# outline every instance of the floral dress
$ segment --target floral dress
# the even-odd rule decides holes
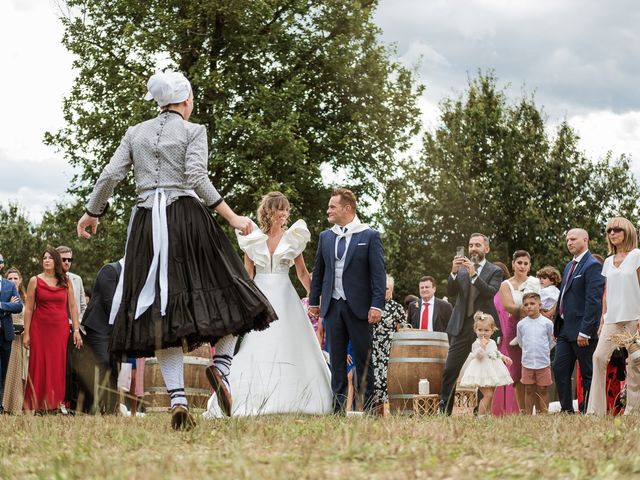
[[[392,299],[385,303],[385,308],[382,314],[380,322],[374,326],[373,341],[372,363],[374,370],[374,399],[375,403],[382,403],[388,401],[387,381],[387,374],[389,357],[393,333],[397,330],[398,325],[405,321],[404,311],[401,305]]]

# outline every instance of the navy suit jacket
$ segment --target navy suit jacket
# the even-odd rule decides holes
[[[597,333],[602,313],[602,301],[604,290],[605,279],[602,275],[602,266],[588,251],[575,267],[571,280],[565,288],[572,261],[567,264],[564,270],[562,282],[560,288],[561,296],[559,300],[554,323],[554,333],[556,337],[563,335],[570,341],[577,341],[578,333],[583,333],[593,339],[597,338]],[[564,319],[560,317],[560,302],[563,302]]]
[[[498,291],[503,279],[503,274],[501,269],[487,260],[474,283],[476,297],[474,300],[474,313],[479,310],[493,316],[498,330],[494,333],[494,337],[501,336],[500,324],[497,312],[494,303],[494,298]],[[471,280],[465,268],[459,268],[455,281],[449,274],[448,278],[447,291],[449,296],[457,296],[456,302],[447,329],[448,334],[454,336],[459,335],[467,321],[473,322],[473,320],[467,320],[466,312],[467,308],[467,301],[470,292]]]
[[[362,319],[367,319],[369,310],[372,306],[384,310],[385,300],[386,280],[383,248],[379,233],[371,228],[363,231],[352,235],[346,254],[342,280],[347,304],[356,317]],[[329,309],[334,286],[335,262],[335,247],[337,235],[332,230],[326,230],[321,233],[315,260],[309,303],[311,305],[320,305],[320,316],[325,318]]]
[[[15,334],[11,314],[14,313],[20,313],[23,308],[23,304],[19,296],[17,288],[13,282],[4,278],[0,278],[0,319],[2,330],[2,337],[6,341],[13,341]],[[18,302],[11,302],[11,297],[18,297]]]

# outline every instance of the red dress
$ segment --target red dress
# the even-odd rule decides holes
[[[24,409],[29,411],[34,410],[56,410],[64,400],[65,394],[66,352],[69,334],[67,289],[63,287],[51,287],[37,275],[37,286],[35,296],[35,304],[30,327],[30,341],[29,374],[25,394]]]

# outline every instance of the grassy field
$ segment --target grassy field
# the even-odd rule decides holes
[[[273,416],[249,419],[198,420],[198,426],[191,432],[176,433],[169,428],[169,415],[157,413],[138,419],[115,417],[14,417],[0,416],[0,479],[53,478],[57,479],[90,478],[125,479],[198,478],[245,479],[327,479],[500,478],[638,478],[640,474],[640,417],[601,418],[557,415],[537,417],[480,418],[468,417],[390,418]]]

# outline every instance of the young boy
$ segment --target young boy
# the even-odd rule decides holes
[[[527,316],[520,321],[517,326],[517,337],[522,350],[522,372],[521,381],[525,388],[525,413],[532,414],[534,404],[538,413],[546,413],[548,409],[547,387],[552,384],[550,362],[550,352],[555,343],[553,335],[553,323],[547,318],[541,314],[541,303],[540,294],[536,292],[528,292],[523,295],[523,311]]]
[[[541,298],[541,313],[548,318],[551,319],[555,316],[555,309],[559,296],[560,292],[557,286],[560,285],[562,278],[559,271],[555,268],[550,266],[545,266],[536,272],[536,276],[540,281],[542,287],[540,292]]]

